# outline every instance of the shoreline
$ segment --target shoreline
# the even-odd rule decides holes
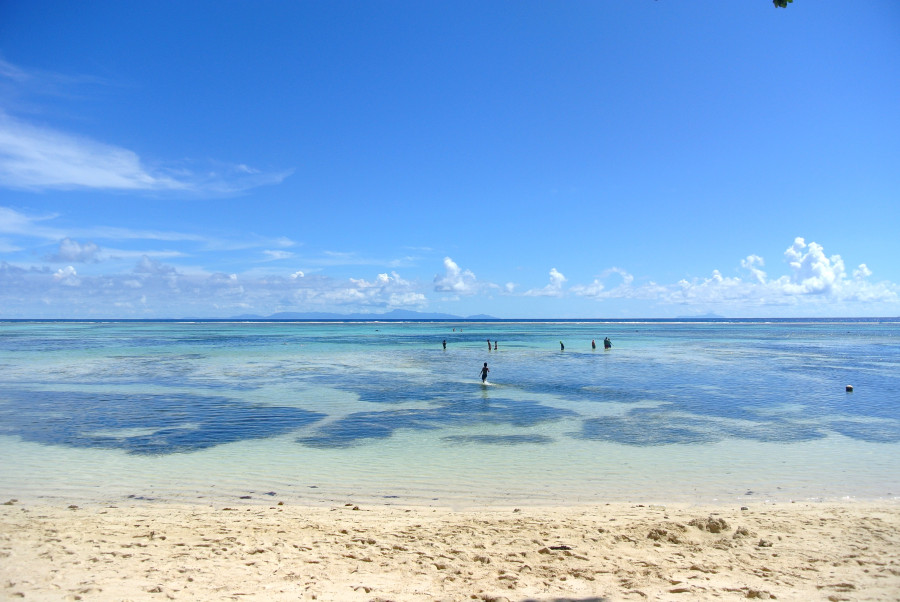
[[[900,592],[900,503],[887,500],[777,503],[657,504],[614,502],[585,505],[470,508],[353,503],[307,504],[255,499],[228,503],[218,499],[193,504],[130,500],[116,504],[29,503],[13,501],[0,505],[0,597],[49,600],[119,600],[123,599],[404,601],[427,600],[537,601],[763,599],[794,600],[896,600]]]

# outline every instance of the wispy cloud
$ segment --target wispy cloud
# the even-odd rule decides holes
[[[266,261],[274,261],[288,259],[293,257],[295,253],[291,252],[282,250],[264,250],[263,252],[266,256]]]
[[[303,262],[308,265],[322,268],[342,266],[386,266],[392,268],[397,268],[408,267],[416,262],[417,258],[408,256],[392,259],[388,259],[371,256],[365,256],[355,252],[325,250],[320,253],[306,255]]]
[[[172,250],[129,250],[107,247],[102,247],[91,241],[81,242],[67,237],[60,241],[56,252],[47,255],[42,259],[50,263],[97,263],[112,260],[124,260],[145,257],[151,257],[157,259],[168,259],[185,256],[183,252]]]
[[[35,70],[29,71],[0,58],[0,101],[4,108],[0,110],[0,187],[33,191],[52,190],[87,190],[141,192],[159,194],[173,193],[201,196],[230,195],[261,186],[277,184],[293,173],[292,169],[269,171],[243,164],[231,164],[205,159],[174,163],[148,163],[134,150],[56,128],[46,122],[48,111],[35,111],[30,99],[47,95],[65,102],[71,90],[80,90],[86,82],[96,86],[109,84],[88,76],[72,76]],[[35,112],[43,113],[44,124],[20,117]]]
[[[221,164],[202,170],[150,167],[133,151],[87,138],[59,131],[49,127],[29,124],[0,111],[0,185],[9,188],[31,190],[64,189],[80,189],[187,193],[200,195],[231,194],[257,187],[279,183],[291,174],[292,170],[268,173],[248,168],[244,165],[232,166]]]
[[[101,226],[64,228],[54,226],[50,223],[59,218],[60,214],[32,215],[7,207],[0,206],[0,234],[6,234],[55,241],[60,241],[66,238],[117,240],[191,241],[213,244],[214,240],[202,235],[183,232],[146,230]]]
[[[191,183],[157,173],[153,173],[142,164],[137,154],[129,150],[60,132],[46,127],[31,125],[0,112],[0,184],[10,188],[38,190],[47,189],[154,190],[185,190],[191,188]]]

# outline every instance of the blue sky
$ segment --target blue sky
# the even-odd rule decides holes
[[[11,0],[0,4],[0,318],[129,318],[208,317],[314,311],[379,313],[396,309],[516,318],[612,318],[720,315],[729,317],[900,316],[900,4],[894,1],[798,0],[783,10],[766,0],[531,2],[56,2]]]

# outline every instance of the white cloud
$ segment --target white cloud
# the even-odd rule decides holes
[[[57,252],[46,259],[51,262],[70,262],[89,263],[98,261],[98,254],[100,249],[94,242],[89,242],[82,244],[67,237],[59,242],[59,247]]]
[[[264,254],[268,256],[268,259],[272,261],[279,260],[287,259],[293,257],[294,253],[288,251],[278,250],[263,250]]]
[[[370,282],[363,279],[358,279],[350,278],[349,280],[355,285],[360,288],[364,288],[383,287],[391,283],[391,277],[385,273],[378,274],[375,280]]]
[[[12,64],[0,58],[0,77],[4,77],[20,83],[28,82],[29,77],[26,72]]]
[[[415,290],[416,286],[395,272],[377,274],[373,280],[351,278],[345,281],[337,280],[321,276],[292,279],[295,286],[290,298],[290,304],[308,309],[337,310],[350,312],[361,311],[383,310],[387,308],[416,307],[424,305],[427,301],[426,296]]]
[[[76,270],[72,266],[68,266],[60,269],[53,275],[54,280],[66,286],[77,286],[80,284],[80,280],[78,279]]]
[[[292,252],[283,249],[296,243],[284,237],[274,239],[251,236],[245,239],[233,240],[214,239],[204,235],[186,232],[147,230],[103,226],[77,227],[55,227],[55,223],[63,221],[60,214],[32,214],[0,206],[0,253],[20,253],[19,261],[31,261],[33,257],[40,256],[46,261],[71,263],[75,262],[88,263],[124,260],[146,256],[158,259],[204,255],[208,256],[216,252],[252,250],[262,249],[267,261],[273,261],[290,257]],[[124,248],[113,245],[125,241],[140,241],[138,248]],[[44,251],[45,241],[53,241],[57,246],[57,250],[49,254]],[[181,249],[157,248],[159,243],[181,245]],[[77,219],[77,215],[65,215],[67,220]],[[271,245],[277,246],[273,251],[265,248]],[[39,241],[35,247],[35,238]],[[94,239],[87,242],[83,239]]]
[[[0,253],[14,253],[22,250],[22,247],[17,246],[8,242],[7,240],[0,239]]]
[[[434,290],[438,292],[450,292],[462,295],[471,295],[479,292],[479,286],[474,273],[469,270],[463,270],[449,257],[445,257],[443,261],[445,272],[443,275],[436,275],[433,280],[434,286]]]
[[[853,275],[854,279],[858,280],[862,280],[872,275],[872,271],[868,268],[866,264],[860,264],[856,270],[854,270]]]
[[[290,239],[286,237],[282,236],[277,238],[274,242],[277,246],[284,247],[291,247],[296,245],[297,243]]]
[[[571,287],[571,291],[575,294],[581,296],[599,299],[605,296],[605,286],[599,279],[595,279],[592,283],[585,285],[575,285]]]
[[[627,302],[630,307],[656,307],[663,316],[680,306],[690,308],[685,313],[708,311],[730,315],[870,315],[884,307],[884,315],[895,315],[900,308],[900,288],[891,282],[871,282],[872,270],[864,263],[849,275],[838,255],[826,255],[821,245],[798,240],[785,252],[784,275],[769,276],[761,269],[766,263],[760,255],[749,255],[735,263],[732,274],[715,268],[708,277],[685,279],[670,284],[638,283],[632,275],[619,267],[608,268],[590,283],[568,286],[568,279],[555,267],[549,273],[549,283],[544,288],[517,293],[512,283],[504,289],[477,280],[472,272],[461,268],[449,257],[444,260],[445,273],[430,283],[401,277],[397,272],[374,273],[371,277],[339,279],[318,273],[310,274],[300,270],[282,275],[273,274],[208,272],[202,268],[174,267],[145,252],[130,271],[98,275],[97,268],[124,269],[109,262],[76,271],[75,261],[109,254],[109,248],[95,253],[88,244],[71,239],[60,246],[59,259],[69,258],[62,268],[16,266],[0,260],[0,307],[4,317],[136,317],[227,316],[250,312],[265,315],[279,311],[324,311],[372,313],[392,308],[427,308],[429,283],[437,293],[484,294],[495,288],[513,296],[558,298],[571,294],[609,304]],[[475,297],[476,304],[492,303],[489,296]],[[494,313],[490,305],[478,310]]]
[[[636,290],[631,287],[634,277],[626,271],[617,267],[613,267],[606,270],[597,278],[591,283],[587,285],[575,285],[571,287],[571,291],[575,294],[580,296],[598,299],[609,298],[627,298],[636,296]],[[618,276],[619,283],[613,288],[609,289],[604,281],[612,276]]]
[[[844,264],[839,255],[826,257],[822,246],[814,242],[807,245],[802,237],[797,237],[792,246],[785,251],[785,257],[788,261],[792,271],[787,281],[781,280],[785,292],[804,294],[818,294],[831,292],[836,284],[845,277]]]
[[[391,294],[388,299],[388,306],[392,308],[397,308],[420,307],[427,304],[427,298],[423,293],[409,292],[405,293],[397,294]]]
[[[58,219],[60,214],[52,214],[36,216],[23,213],[7,207],[0,206],[0,233],[55,241],[75,237],[114,240],[137,240],[202,242],[212,247],[216,242],[202,235],[180,232],[141,230],[96,226],[88,228],[77,228],[63,229],[43,224]]]
[[[550,284],[548,285],[554,289],[561,289],[563,283],[567,280],[564,275],[559,272],[556,268],[552,268],[549,275],[550,277]]]
[[[764,260],[760,257],[756,255],[749,255],[747,258],[741,261],[741,266],[749,271],[756,282],[761,284],[766,282],[766,273],[759,268],[764,267]]]
[[[41,222],[49,221],[59,216],[54,214],[43,216],[30,216],[7,207],[0,206],[0,233],[34,237],[49,240],[60,240],[68,235],[62,230],[41,225]]]
[[[133,271],[139,274],[162,275],[169,275],[176,273],[175,267],[163,264],[157,260],[153,259],[146,255],[143,255]]]
[[[735,314],[776,315],[788,306],[795,315],[817,315],[824,312],[839,312],[849,315],[868,314],[876,303],[896,313],[900,299],[900,287],[890,282],[872,283],[866,279],[873,273],[864,263],[855,270],[851,279],[847,276],[843,261],[839,255],[826,256],[821,245],[814,243],[807,244],[803,238],[797,238],[785,253],[789,273],[772,279],[761,269],[766,263],[760,255],[750,255],[740,261],[740,267],[747,271],[748,276],[726,276],[717,268],[706,278],[683,279],[673,284],[663,285],[651,282],[635,286],[633,276],[618,268],[611,268],[591,284],[571,286],[570,291],[577,295],[599,300],[638,299],[654,302],[661,307],[673,305],[693,306],[707,310],[719,310]],[[621,284],[611,288],[603,279],[615,273],[622,277]]]
[[[196,195],[229,195],[256,187],[280,183],[294,171],[267,172],[244,164],[230,165],[211,161],[202,167],[189,167],[190,163],[168,168],[150,165],[132,150],[42,124],[25,121],[13,115],[9,111],[32,112],[27,100],[17,103],[16,99],[48,94],[63,102],[72,90],[85,84],[110,85],[97,78],[86,76],[71,76],[34,70],[28,71],[0,59],[0,118],[0,187],[29,190],[72,189],[190,193]]]
[[[151,173],[141,162],[137,154],[131,151],[85,138],[67,134],[48,128],[24,123],[0,111],[0,184],[10,188],[31,189],[73,189],[78,188],[124,190],[183,190],[189,188],[189,184],[159,173]]]
[[[565,276],[554,267],[550,271],[549,275],[550,281],[546,286],[540,289],[533,289],[525,292],[524,296],[537,296],[560,297],[564,294],[562,287],[567,280]]]
[[[332,291],[319,291],[318,300],[332,300],[341,304],[349,303],[360,304],[366,307],[383,308],[414,307],[421,306],[427,303],[427,299],[424,294],[415,290],[415,284],[404,279],[396,272],[378,274],[374,280],[357,279],[353,278],[349,279],[350,286],[342,286],[337,281]]]
[[[839,255],[826,256],[822,246],[814,242],[808,244],[799,236],[784,254],[789,270],[788,274],[771,279],[758,267],[765,264],[760,256],[750,255],[740,265],[751,273],[747,281],[739,277],[725,277],[716,269],[709,278],[680,281],[676,288],[671,288],[658,298],[663,302],[718,305],[727,304],[734,308],[759,308],[784,306],[788,305],[835,311],[840,305],[850,308],[855,304],[868,303],[896,304],[900,299],[900,287],[890,282],[872,283],[866,279],[873,273],[864,263],[854,270],[852,279],[848,278],[843,260]]]
[[[615,274],[621,277],[622,282],[621,285],[628,286],[632,284],[634,277],[626,271],[620,268],[616,267],[612,267],[604,271],[600,276],[604,278]]]

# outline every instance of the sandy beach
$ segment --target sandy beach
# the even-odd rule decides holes
[[[900,505],[888,502],[806,503],[712,506],[620,504],[554,508],[497,508],[458,511],[444,508],[348,505],[316,507],[279,504],[275,500],[237,505],[193,506],[146,503],[112,506],[42,506],[10,501],[0,507],[0,598],[43,600],[325,600],[348,601],[479,600],[483,601],[712,600],[765,599],[792,600],[900,600]]]

